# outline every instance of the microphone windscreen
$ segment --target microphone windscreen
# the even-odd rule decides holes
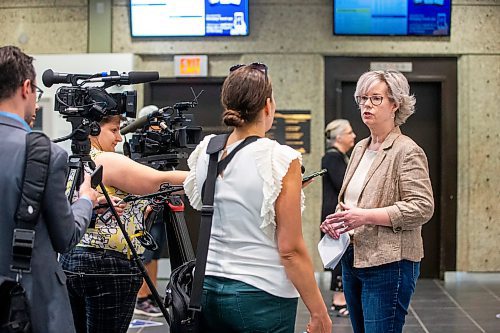
[[[42,81],[43,83],[46,87],[50,87],[54,84],[65,83],[70,83],[69,79],[68,81],[68,75],[70,74],[62,73],[56,73],[51,70],[53,69],[48,69],[43,73],[42,77]]]
[[[52,82],[53,72],[51,69],[46,69],[42,75],[42,80],[43,84],[47,87],[51,87],[53,84]]]
[[[128,125],[124,127],[120,130],[120,134],[124,135],[129,133],[134,132],[138,129],[142,128],[143,126],[147,124],[148,120],[148,116],[144,116],[144,117],[137,118],[137,119]]]
[[[138,118],[150,115],[151,114],[154,112],[158,111],[160,109],[155,105],[147,105],[142,108],[137,112],[137,116]]]
[[[147,82],[155,81],[159,79],[159,73],[150,71],[151,72],[133,71],[128,73],[128,76],[130,84],[146,83]]]

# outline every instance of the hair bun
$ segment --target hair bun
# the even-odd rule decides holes
[[[242,116],[239,112],[232,110],[225,110],[222,117],[223,121],[227,126],[240,127],[245,123],[245,121],[242,117]]]

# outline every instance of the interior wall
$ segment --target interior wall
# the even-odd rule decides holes
[[[352,56],[425,56],[456,57],[458,62],[458,126],[457,271],[500,271],[500,254],[497,243],[500,238],[500,207],[497,203],[500,193],[500,178],[497,173],[500,168],[500,114],[497,110],[500,100],[500,3],[496,0],[454,0],[452,4],[451,37],[360,37],[332,36],[332,0],[250,0],[250,36],[231,38],[179,38],[132,40],[130,36],[127,0],[114,0],[113,5],[112,32],[112,52],[136,54],[134,70],[159,70],[161,77],[173,77],[173,54],[207,54],[209,58],[209,76],[225,76],[230,65],[243,62],[262,61],[269,65],[279,109],[311,110],[311,152],[303,157],[308,170],[318,169],[323,150],[324,70],[323,55]],[[84,0],[21,0],[11,3],[7,1],[0,2],[0,19],[2,23],[0,38],[0,45],[16,44],[29,53],[83,53],[88,51],[88,2]],[[321,196],[320,181],[306,188],[307,197],[303,231],[318,270],[320,265],[315,245],[319,238],[318,230]]]

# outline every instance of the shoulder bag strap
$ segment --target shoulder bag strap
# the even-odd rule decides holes
[[[15,216],[18,227],[30,227],[34,228],[39,214],[44,194],[46,182],[48,177],[50,158],[50,140],[46,135],[40,132],[31,132],[26,135],[26,157],[22,188],[22,192]]]
[[[211,139],[207,148],[207,152],[210,156],[206,180],[203,186],[202,196],[203,205],[201,211],[201,222],[197,249],[195,270],[189,307],[190,310],[201,311],[201,299],[203,287],[209,243],[211,231],[212,219],[214,210],[213,206],[214,200],[216,178],[226,167],[237,152],[247,145],[259,139],[258,135],[248,137],[241,143],[228,155],[222,161],[218,162],[218,152],[223,149],[229,135],[219,135]],[[224,144],[221,143],[223,139]]]
[[[15,217],[16,226],[14,230],[12,245],[12,253],[11,270],[30,272],[31,264],[31,256],[34,245],[35,235],[34,229],[37,222],[43,200],[46,183],[48,176],[51,151],[50,148],[50,139],[44,134],[40,132],[31,132],[26,135],[26,152],[25,167],[23,179],[22,190]]]

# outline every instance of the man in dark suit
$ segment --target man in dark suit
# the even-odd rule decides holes
[[[87,174],[79,192],[80,198],[71,206],[65,194],[67,166],[67,153],[57,145],[51,144],[51,151],[48,177],[37,223],[35,229],[35,239],[31,262],[31,272],[22,274],[21,282],[27,293],[34,333],[49,332],[65,333],[75,331],[66,285],[66,277],[57,260],[57,253],[67,252],[80,241],[88,227],[98,193],[90,187],[90,178]],[[32,64],[33,58],[25,54],[13,46],[0,47],[0,201],[2,205],[0,212],[0,275],[16,278],[16,273],[10,270],[13,232],[15,225],[15,213],[20,199],[25,163],[26,146],[25,141],[26,134],[31,131],[29,124],[36,111],[37,100],[41,95],[41,91],[36,85],[34,68]]]

